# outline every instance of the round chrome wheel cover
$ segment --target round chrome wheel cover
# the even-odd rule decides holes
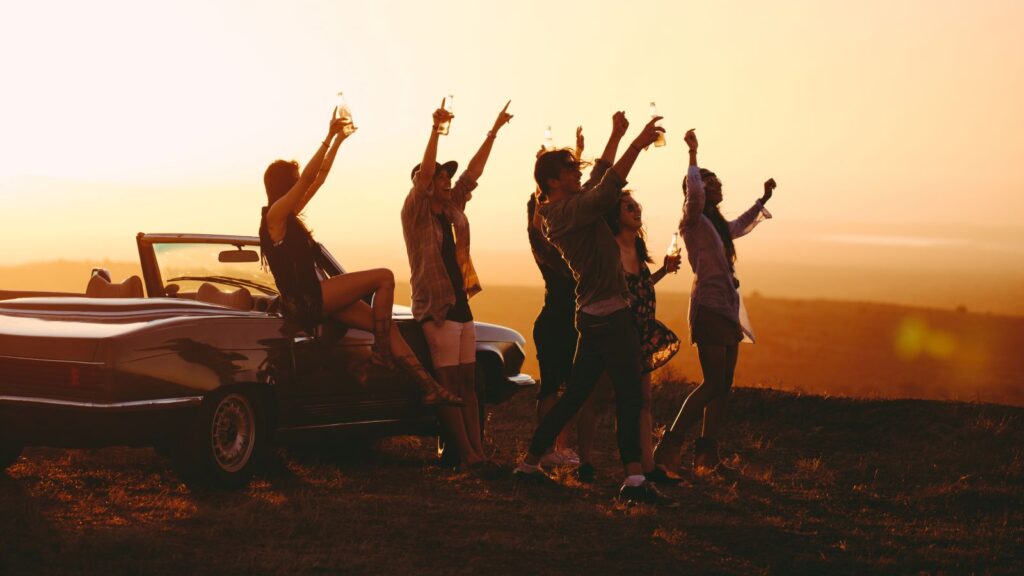
[[[248,463],[252,454],[256,434],[254,412],[249,400],[241,394],[230,394],[221,400],[215,409],[211,424],[211,440],[213,456],[219,468],[228,473],[238,472]]]

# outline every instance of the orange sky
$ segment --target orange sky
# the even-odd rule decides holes
[[[780,184],[770,207],[777,217],[741,246],[744,262],[799,261],[834,265],[945,266],[958,275],[984,262],[992,269],[1024,270],[1019,220],[1024,211],[1024,172],[1014,167],[1024,151],[1024,43],[1020,39],[1024,3],[1010,1],[962,2],[515,2],[499,8],[489,2],[77,2],[7,3],[0,31],[4,91],[0,106],[0,265],[64,258],[135,259],[134,234],[139,231],[254,233],[263,196],[261,172],[276,157],[306,160],[323,137],[334,94],[344,88],[360,129],[343,147],[331,177],[306,214],[318,237],[357,266],[384,265],[408,275],[398,215],[411,167],[421,157],[433,108],[446,93],[456,94],[456,120],[438,155],[467,163],[503,103],[511,97],[515,120],[502,131],[470,211],[477,255],[502,253],[513,270],[530,268],[523,212],[532,184],[532,159],[546,125],[553,125],[556,143],[570,146],[576,124],[584,125],[590,154],[600,153],[614,109],[626,109],[636,132],[655,99],[667,128],[669,146],[644,153],[631,175],[656,250],[663,251],[680,212],[679,180],[684,169],[683,130],[697,127],[703,162],[725,182],[724,212],[736,215],[758,195],[761,181],[772,175]],[[481,272],[503,281],[501,264],[480,264]]]

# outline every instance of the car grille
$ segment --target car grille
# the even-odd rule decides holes
[[[74,399],[95,398],[103,382],[104,373],[102,365],[87,363],[24,359],[20,358],[0,357],[0,394],[19,396],[69,398]]]

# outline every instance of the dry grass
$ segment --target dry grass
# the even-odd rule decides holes
[[[434,467],[428,439],[388,439],[369,449],[292,448],[281,451],[269,470],[243,492],[194,493],[184,487],[153,451],[115,448],[93,451],[33,449],[0,480],[0,574],[121,574],[550,573],[616,574],[637,571],[651,574],[708,573],[1012,573],[1018,571],[1024,521],[1023,409],[1003,406],[919,401],[853,401],[741,388],[734,393],[733,427],[722,442],[732,470],[691,477],[683,487],[669,491],[682,501],[679,510],[626,509],[612,500],[620,476],[610,424],[602,429],[598,484],[584,487],[562,470],[560,489],[519,486],[511,476],[486,481]],[[532,430],[532,400],[524,393],[491,415],[488,440],[497,460],[514,463]],[[668,421],[689,386],[665,381],[655,389],[656,420]]]

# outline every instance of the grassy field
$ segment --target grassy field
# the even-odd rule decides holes
[[[734,392],[733,426],[722,443],[733,471],[695,477],[669,492],[681,501],[679,509],[625,508],[612,500],[620,475],[610,421],[602,425],[598,482],[588,488],[561,471],[559,488],[521,486],[510,476],[485,481],[434,466],[431,441],[412,437],[388,439],[368,448],[315,446],[281,449],[271,467],[247,489],[237,492],[191,492],[151,450],[114,448],[92,451],[32,449],[0,479],[0,574],[376,574],[380,573],[525,574],[680,574],[684,573],[767,574],[878,573],[1019,574],[1024,536],[1024,409],[1008,406],[928,401],[849,400],[760,389],[739,389]],[[532,398],[523,393],[490,414],[487,443],[496,460],[511,465],[521,454],[532,430]],[[655,420],[668,421],[691,384],[666,380],[655,387]]]

